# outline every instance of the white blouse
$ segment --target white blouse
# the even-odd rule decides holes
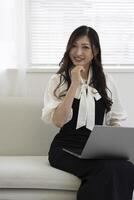
[[[77,89],[75,96],[76,99],[80,99],[80,100],[77,123],[76,128],[77,129],[83,126],[91,130],[93,129],[95,122],[95,100],[99,100],[101,97],[97,90],[89,85],[90,79],[92,79],[89,75],[88,78],[87,82],[83,80],[81,84]],[[127,115],[125,111],[122,106],[118,90],[114,83],[114,81],[110,75],[106,74],[105,73],[108,90],[109,88],[112,93],[112,97],[111,94],[107,89],[108,95],[112,99],[113,103],[111,109],[108,113],[105,113],[104,118],[103,125],[106,125],[111,126],[115,124],[121,124],[121,121],[126,119]],[[62,101],[62,99],[59,99],[54,96],[53,92],[59,83],[60,81],[60,74],[54,74],[50,79],[46,88],[44,96],[44,107],[42,110],[42,119],[45,123],[54,124],[52,119],[53,117],[54,112],[57,107]],[[57,94],[58,94],[63,91],[67,88],[67,84],[64,84],[58,89]],[[69,122],[72,118],[73,112],[72,108],[66,122],[65,123]],[[90,74],[92,74],[90,70]]]

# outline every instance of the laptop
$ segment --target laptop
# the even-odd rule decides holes
[[[132,161],[134,161],[134,127],[118,127],[106,126],[102,126],[96,125],[93,129],[82,151],[83,152],[78,152],[78,150],[77,148],[75,152],[75,149],[72,150],[63,148],[63,150],[73,155],[83,159],[129,159]]]

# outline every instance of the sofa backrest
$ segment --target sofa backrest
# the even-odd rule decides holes
[[[41,119],[41,113],[43,105],[43,99],[36,98],[18,97],[9,97],[5,98],[0,98],[0,155],[47,155],[50,144],[54,136],[58,131],[58,128],[57,128],[53,126],[44,124],[42,120]]]

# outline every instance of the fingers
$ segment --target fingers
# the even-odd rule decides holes
[[[71,71],[71,81],[76,84],[79,85],[81,84],[81,80],[82,80],[81,76],[81,72],[85,70],[83,66],[74,66]]]
[[[83,66],[79,65],[75,66],[72,68],[72,70],[77,71],[81,72],[79,71],[85,71],[85,68]]]

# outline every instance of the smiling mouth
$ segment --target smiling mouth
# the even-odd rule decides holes
[[[85,59],[74,58],[74,61],[77,62],[81,62]]]

